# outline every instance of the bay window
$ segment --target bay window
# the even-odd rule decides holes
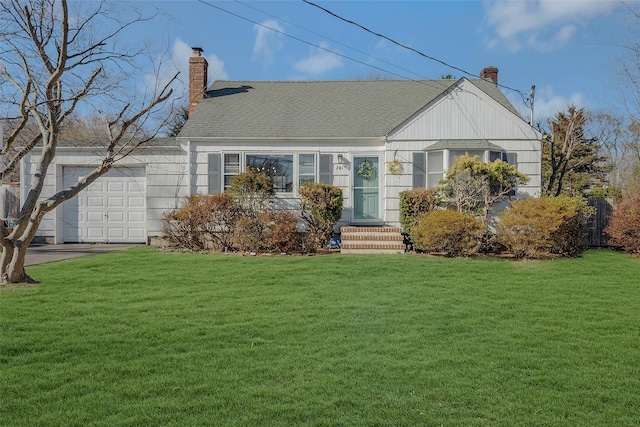
[[[492,162],[499,159],[508,163],[515,165],[517,164],[516,153],[508,153],[501,147],[486,140],[443,140],[437,142],[426,149],[422,152],[413,153],[413,184],[414,188],[423,182],[425,187],[430,188],[436,188],[447,170],[453,166],[457,157],[464,155],[468,155],[472,157],[477,156],[483,162],[487,161]],[[425,172],[419,165],[426,163],[426,179],[425,178]],[[426,162],[423,159],[426,154]]]

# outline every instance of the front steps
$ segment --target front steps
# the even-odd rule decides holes
[[[343,226],[341,229],[341,253],[346,254],[387,254],[404,253],[405,249],[404,239],[402,235],[402,229],[399,227],[367,227]]]

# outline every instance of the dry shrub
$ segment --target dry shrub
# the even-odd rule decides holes
[[[174,245],[195,251],[202,251],[211,249],[226,251],[232,249],[233,231],[240,215],[240,207],[232,196],[226,193],[213,195],[197,194],[186,197],[182,207],[165,213],[163,217],[163,232],[168,241]]]
[[[588,230],[587,221],[593,212],[584,199],[565,196],[553,197],[534,198],[519,200],[513,203],[511,208],[504,211],[498,220],[497,232],[498,240],[515,256],[521,258],[541,258],[555,256],[571,257],[581,254],[584,249],[584,239]]]
[[[307,223],[309,230],[307,241],[310,249],[321,250],[325,250],[333,232],[333,228],[337,222],[341,219],[343,204],[343,195],[341,189],[334,186],[318,183],[305,183],[299,190],[301,201],[301,217]]]
[[[298,219],[293,213],[285,211],[265,211],[258,214],[258,219],[262,227],[263,241],[263,249],[268,251],[277,252],[291,252],[299,249]]]
[[[640,254],[640,193],[630,194],[630,195],[615,203],[613,212],[609,220],[609,224],[604,231],[611,237],[610,244],[621,247],[625,252],[629,253]]]
[[[258,219],[258,218],[250,216],[243,216],[236,222],[235,237],[236,237],[235,242],[236,247],[241,251],[250,252],[257,252],[262,250],[263,244],[262,225]]]
[[[445,253],[451,256],[476,254],[480,246],[483,233],[483,227],[481,221],[470,215],[451,210],[437,210],[418,217],[417,225],[413,227],[411,237],[417,248],[427,252]]]
[[[434,211],[439,203],[437,196],[437,192],[435,189],[419,188],[408,190],[400,192],[400,222],[404,232],[410,234],[413,227],[417,224],[417,220],[420,215]]]

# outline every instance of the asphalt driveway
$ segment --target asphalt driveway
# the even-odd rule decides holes
[[[140,244],[61,244],[57,245],[51,244],[44,244],[40,245],[33,245],[28,248],[26,259],[25,266],[54,262],[68,259],[86,256],[113,251],[126,249],[145,245]]]

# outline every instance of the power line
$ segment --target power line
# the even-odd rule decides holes
[[[423,79],[429,79],[425,76],[402,67],[398,65],[372,55],[366,52],[359,50],[334,39],[332,39],[322,34],[313,31],[289,21],[257,8],[239,0],[233,0],[236,2],[246,7],[264,14],[286,24],[287,24],[316,36],[321,37],[333,43],[346,48],[350,50],[391,66],[403,71],[414,75]]]
[[[202,0],[198,0],[200,3],[256,25],[297,41],[308,45],[340,57],[380,71],[386,73],[393,75],[399,78],[430,86],[436,86],[438,82],[431,80],[417,80],[406,76],[365,62],[348,56],[319,45],[307,41],[298,37],[296,37],[279,30],[260,23],[251,19],[230,11],[219,6],[215,5],[208,1]],[[413,74],[417,74],[410,71]]]
[[[480,78],[480,76],[463,69],[450,64],[444,61],[426,54],[416,49],[399,42],[383,34],[374,31],[356,22],[343,17],[319,5],[308,0],[301,0],[305,3],[317,8],[334,17],[347,23],[355,26],[371,34],[384,39],[398,46],[413,52],[425,58],[439,63],[447,67],[463,73],[471,77]],[[525,99],[527,96],[522,91],[502,84],[498,84],[500,87],[517,92]]]
[[[351,57],[291,35],[279,30],[258,22],[234,12],[228,10],[204,0],[198,0],[200,3],[243,20],[281,35],[316,48],[356,63],[366,66],[397,77],[427,86],[431,86],[440,89],[448,89],[450,85],[444,85],[437,80],[430,79],[426,80],[418,80],[406,76],[371,64]],[[363,54],[397,68],[423,78],[425,78],[419,74],[383,60],[372,56],[366,53],[330,39],[320,34],[315,33],[298,25],[290,23],[254,7],[249,6],[238,0],[233,0],[239,3],[255,10],[321,37],[325,38],[356,52]],[[433,58],[414,49],[403,45],[383,35],[378,35],[400,46],[416,52],[425,57],[462,72],[472,77],[480,78],[479,76],[468,72],[460,68],[452,66],[440,60]],[[377,36],[378,34],[367,29],[361,25],[345,19],[307,0],[303,1],[319,8],[345,21],[353,24]],[[521,96],[524,104],[528,106],[529,98],[522,92],[504,85],[497,85],[516,92]]]

